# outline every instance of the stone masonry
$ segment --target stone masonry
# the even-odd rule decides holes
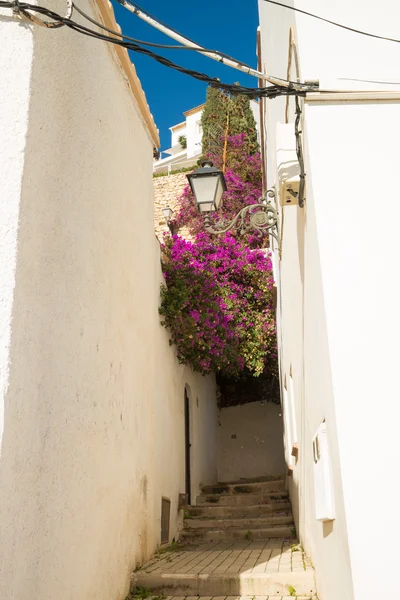
[[[188,183],[185,172],[171,175],[167,175],[153,178],[154,186],[154,199],[155,233],[160,242],[162,242],[164,233],[170,233],[162,212],[163,208],[169,206],[174,212],[179,199]],[[181,228],[179,234],[183,237],[188,239],[190,237],[185,227]]]

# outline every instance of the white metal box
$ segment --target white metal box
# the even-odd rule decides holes
[[[335,512],[330,460],[326,427],[324,420],[319,427],[313,440],[314,479],[315,501],[316,519],[320,521],[329,521],[335,519]]]
[[[300,168],[296,152],[296,143],[295,132],[293,123],[283,124],[278,123],[276,133],[277,174],[277,189],[281,206],[298,205],[298,195],[300,179],[299,180]]]

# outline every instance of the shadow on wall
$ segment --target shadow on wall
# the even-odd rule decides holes
[[[283,443],[283,426],[280,406],[269,402],[253,402],[243,405],[220,409],[218,437],[218,480],[222,482],[235,481],[273,475],[278,475],[286,472]]]

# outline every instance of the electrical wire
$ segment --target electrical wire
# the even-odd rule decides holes
[[[17,2],[19,11],[23,14],[27,11],[44,15],[61,24],[84,35],[120,46],[132,51],[146,55],[155,60],[161,64],[197,79],[217,88],[223,89],[233,94],[240,94],[245,95],[251,98],[262,97],[274,98],[283,95],[299,95],[304,96],[311,86],[304,86],[306,89],[300,92],[294,88],[293,82],[287,82],[287,87],[275,85],[259,88],[251,88],[233,84],[227,84],[222,82],[216,77],[212,78],[205,74],[200,72],[185,68],[135,43],[107,36],[98,32],[92,30],[68,18],[63,17],[51,10],[41,6],[23,2]],[[11,8],[15,9],[16,4],[14,1],[0,0],[0,7],[5,8]]]
[[[221,53],[210,52],[200,45],[195,43],[185,36],[161,22],[156,18],[152,16],[148,13],[131,0],[118,0],[116,1],[132,13],[155,28],[186,46],[196,45],[198,52],[208,57],[225,65],[255,77],[260,80],[266,80],[269,84],[281,87],[289,87],[289,83],[287,80],[275,77],[252,68],[231,57],[223,57]],[[296,82],[290,82],[290,87],[299,91],[315,91],[318,86],[305,84]]]
[[[180,33],[175,29],[165,23],[158,18],[153,15],[148,11],[144,9],[137,4],[131,0],[116,0],[119,4],[123,6],[125,3],[130,5],[136,9],[137,10],[139,10],[145,14],[152,19],[158,21],[160,24],[169,29],[175,33],[180,35]],[[187,38],[188,40],[194,44],[196,44],[196,42],[195,42],[189,38]]]
[[[198,51],[198,48],[194,46],[172,45],[155,43],[142,40],[131,37],[126,35],[122,33],[109,28],[92,18],[83,11],[74,3],[73,4],[74,10],[87,20],[101,29],[105,31],[123,39],[131,41],[142,45],[165,49]],[[207,52],[211,52],[219,54],[224,57],[229,58],[228,56],[221,52],[216,50],[206,49]],[[247,67],[244,63],[242,64]]]
[[[134,8],[134,9],[143,13],[166,28],[178,35],[183,35],[172,27],[168,25],[137,4],[131,0],[116,0],[122,7],[124,4],[128,4]],[[247,69],[251,69],[251,67],[245,63],[234,58],[227,54],[217,50],[211,50],[203,47],[202,51],[216,54],[223,58],[234,61],[239,65]],[[196,46],[170,46],[168,45],[164,46],[160,45],[159,47],[171,48],[176,49],[183,49],[185,48],[193,50],[199,51],[198,44],[191,39],[186,36],[184,36],[187,40],[193,44],[196,44]]]
[[[360,30],[347,26],[317,15],[301,9],[291,6],[287,5],[276,0],[264,0],[264,1],[299,13],[314,18],[332,25],[349,31],[355,33],[373,38],[392,42],[396,43],[400,43],[400,39],[392,38],[378,35]]]
[[[305,182],[305,178],[306,176],[304,163],[304,159],[301,136],[302,132],[300,128],[301,118],[302,111],[301,110],[299,98],[296,95],[295,100],[296,109],[295,112],[296,115],[295,122],[296,153],[300,169],[299,180],[298,204],[301,209],[304,205],[305,197],[304,198]]]
[[[58,28],[64,26],[64,24],[60,22],[56,21],[48,21],[40,19],[21,8],[19,0],[14,0],[13,5],[13,13],[16,15],[23,15],[27,19],[39,26],[53,29]],[[73,4],[72,0],[66,0],[66,11],[65,18],[71,18],[73,11]]]

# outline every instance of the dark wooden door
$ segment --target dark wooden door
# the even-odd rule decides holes
[[[184,399],[185,405],[184,409],[185,417],[185,492],[187,496],[189,506],[191,503],[191,451],[190,428],[190,403],[188,395],[185,389],[185,395]]]

